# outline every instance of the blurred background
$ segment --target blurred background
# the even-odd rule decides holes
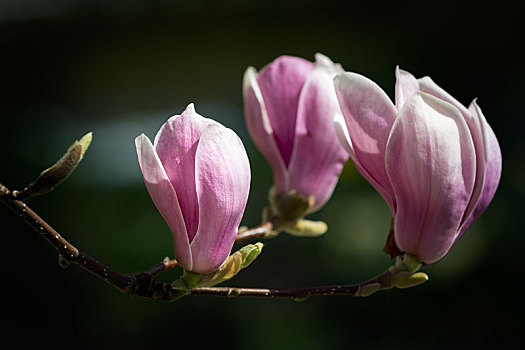
[[[216,119],[237,132],[245,144],[252,166],[252,188],[243,224],[257,226],[272,181],[270,168],[249,138],[244,124],[241,85],[244,70],[250,65],[259,69],[283,53],[312,60],[319,51],[347,69],[372,78],[393,98],[396,64],[418,77],[428,75],[465,105],[475,97],[499,139],[503,154],[503,175],[498,192],[488,210],[441,263],[423,268],[431,280],[413,289],[382,292],[367,298],[342,297],[317,297],[304,301],[187,297],[171,304],[128,296],[74,265],[64,270],[57,265],[57,252],[6,207],[0,206],[2,248],[2,340],[21,346],[37,340],[41,346],[60,348],[141,349],[209,345],[219,348],[260,349],[335,349],[339,348],[398,349],[488,348],[518,344],[524,324],[521,282],[525,266],[525,235],[518,219],[523,217],[525,186],[523,85],[525,81],[524,58],[519,50],[523,44],[523,12],[513,7],[514,1],[502,0],[484,6],[479,2],[395,1],[391,2],[311,0],[253,1],[176,1],[0,0],[0,73],[3,90],[0,96],[0,182],[12,189],[21,189],[63,154],[70,143],[93,130],[94,142],[76,172],[53,192],[30,200],[31,207],[82,251],[122,272],[144,270],[173,255],[171,233],[147,194],[136,158],[134,138],[142,132],[152,138],[169,116],[180,113],[193,101],[199,114]],[[391,219],[386,204],[348,162],[333,197],[323,209],[310,217],[328,222],[329,233],[313,240],[284,235],[267,242],[261,257],[226,285],[252,287],[292,287],[359,282],[385,270],[392,263],[382,249]],[[161,276],[164,281],[174,280],[177,270]]]

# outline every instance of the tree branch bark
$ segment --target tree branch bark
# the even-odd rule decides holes
[[[143,272],[135,272],[127,274],[123,274],[92,258],[70,243],[63,237],[24,202],[17,199],[15,195],[0,183],[0,200],[10,208],[16,215],[20,217],[58,251],[60,259],[60,265],[65,268],[70,264],[76,264],[120,290],[128,294],[157,300],[174,301],[187,294],[204,296],[239,297],[287,298],[297,300],[302,300],[311,296],[322,295],[342,295],[365,296],[379,290],[392,288],[394,274],[389,270],[367,281],[351,285],[341,285],[280,289],[216,287],[195,288],[190,291],[183,291],[172,288],[170,283],[159,282],[154,278],[158,274],[177,266],[176,260],[167,259],[162,262]],[[242,231],[236,240],[238,242],[253,238],[258,238],[270,235],[272,228],[271,223],[264,223],[260,226]]]

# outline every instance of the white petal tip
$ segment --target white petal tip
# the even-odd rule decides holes
[[[189,103],[185,110],[186,111],[188,111],[195,112],[195,108],[194,103]]]
[[[243,89],[245,90],[251,87],[253,88],[253,85],[256,84],[257,71],[253,66],[249,66],[245,71],[244,75],[243,76]]]
[[[139,135],[135,138],[135,144],[138,145],[138,144],[144,142],[142,141],[145,141],[143,140],[149,138],[143,133]]]
[[[321,53],[315,53],[315,55],[314,55],[316,63],[324,65],[332,65],[333,63],[333,62],[330,58],[325,55]]]

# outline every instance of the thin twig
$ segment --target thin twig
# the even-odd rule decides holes
[[[174,259],[165,258],[162,262],[143,272],[150,274],[154,276],[159,274],[159,273],[167,271],[171,269],[179,266],[178,262]]]
[[[129,294],[157,300],[173,301],[187,294],[196,295],[229,297],[240,296],[275,298],[288,298],[296,300],[301,300],[311,296],[320,295],[341,295],[366,296],[370,290],[369,286],[373,286],[374,291],[384,289],[392,288],[392,273],[387,271],[367,281],[351,285],[342,285],[280,289],[218,287],[196,288],[188,292],[173,289],[170,283],[156,282],[155,275],[178,265],[176,261],[167,259],[144,272],[135,272],[127,274],[123,274],[101,263],[82,252],[64,238],[22,201],[15,199],[10,191],[0,183],[0,199],[30,226],[36,231],[57,250],[60,256],[61,266],[65,267],[70,264],[76,264],[122,291]],[[268,235],[271,230],[271,224],[267,223],[243,232],[237,237],[236,242],[252,238]]]
[[[345,295],[358,296],[368,296],[366,287],[377,285],[373,291],[389,289],[393,288],[393,275],[390,271],[386,271],[381,274],[364,282],[348,285],[334,285],[310,287],[278,289],[254,288],[217,287],[201,288],[196,288],[190,291],[192,295],[200,295],[230,297],[259,297],[292,299],[297,301],[301,301],[313,296]]]
[[[251,239],[258,238],[266,238],[275,235],[272,230],[273,227],[271,222],[265,222],[260,225],[256,227],[249,229],[240,230],[235,240],[236,243]]]

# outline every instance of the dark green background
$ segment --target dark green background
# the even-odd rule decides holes
[[[323,349],[346,348],[377,349],[503,348],[518,343],[523,326],[522,280],[525,265],[522,221],[524,205],[524,58],[519,51],[523,45],[523,13],[513,7],[513,1],[467,2],[400,1],[384,3],[357,1],[153,1],[1,0],[0,5],[0,82],[4,90],[0,96],[0,182],[11,188],[21,188],[57,159],[72,141],[93,130],[94,139],[84,161],[70,179],[50,194],[32,199],[30,205],[71,242],[95,258],[123,272],[143,270],[173,254],[171,234],[146,192],[136,158],[134,138],[144,131],[151,139],[169,116],[180,113],[192,101],[200,114],[217,120],[236,131],[244,142],[252,165],[252,189],[242,224],[257,226],[271,180],[270,169],[249,138],[243,121],[241,84],[243,72],[250,64],[258,69],[283,53],[313,60],[314,52],[322,52],[347,69],[371,77],[393,97],[396,64],[419,77],[428,75],[466,105],[475,97],[500,141],[503,154],[503,175],[498,192],[485,214],[441,263],[424,268],[431,280],[418,288],[382,292],[368,298],[317,297],[301,303],[283,300],[188,297],[171,304],[127,296],[76,266],[64,270],[59,267],[55,250],[4,206],[0,207],[2,250],[2,337],[3,343],[51,345],[55,348],[124,348],[128,349],[179,348],[214,344],[219,348],[258,349]],[[385,270],[392,261],[381,251],[389,224],[389,211],[381,198],[359,175],[349,162],[329,204],[311,217],[328,221],[330,231],[323,237],[310,239],[282,236],[267,242],[263,255],[227,285],[263,287],[286,287],[357,282]],[[176,276],[175,270],[162,278],[168,281]]]

